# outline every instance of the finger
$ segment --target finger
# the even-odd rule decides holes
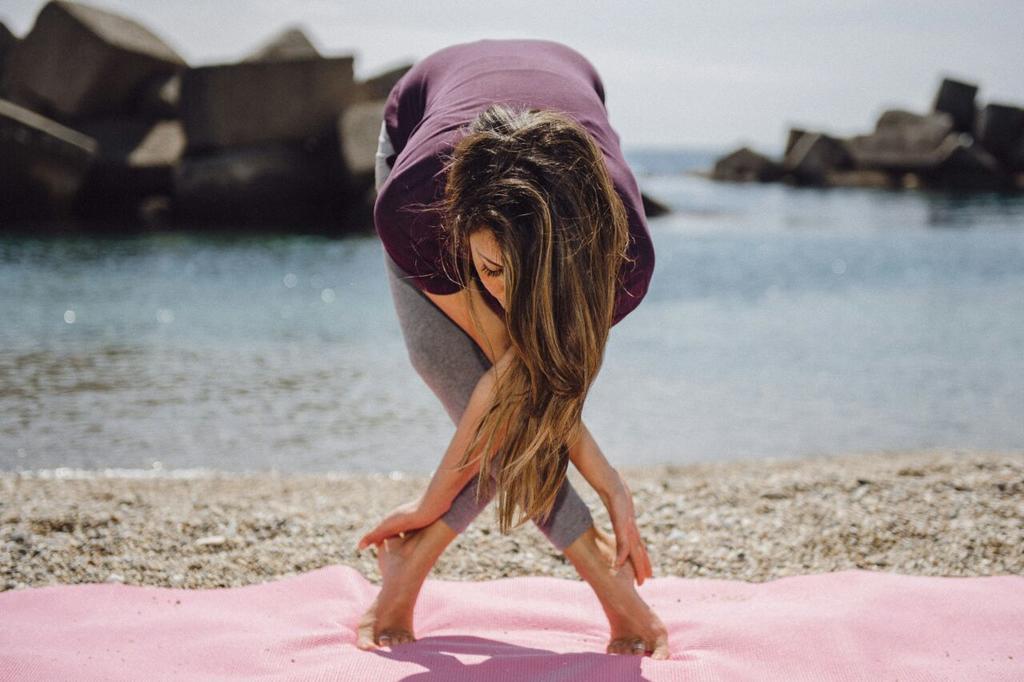
[[[640,567],[638,573],[643,576],[644,581],[645,580],[653,575],[651,563],[649,555],[643,542],[640,540],[638,545],[639,551]]]
[[[377,545],[380,541],[379,532],[375,530],[365,535],[360,542],[360,549],[364,549],[370,545]]]

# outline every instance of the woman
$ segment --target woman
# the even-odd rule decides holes
[[[358,626],[360,648],[413,641],[412,612],[421,585],[447,544],[466,528],[496,494],[499,529],[505,534],[530,518],[596,591],[611,625],[607,652],[668,657],[666,628],[634,590],[652,572],[626,484],[606,460],[581,419],[584,400],[600,368],[610,328],[636,307],[646,292],[654,266],[653,246],[644,221],[639,189],[619,150],[619,139],[608,123],[602,80],[581,54],[560,43],[540,40],[483,40],[447,47],[418,62],[393,88],[386,103],[378,153],[375,226],[384,246],[391,291],[412,364],[440,400],[458,429],[422,497],[397,508],[360,540],[359,549],[376,546],[384,585]],[[590,512],[565,475],[570,460],[601,497],[613,522],[615,539],[595,528]]]

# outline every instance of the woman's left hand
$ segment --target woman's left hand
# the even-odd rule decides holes
[[[637,585],[641,585],[646,578],[653,576],[652,566],[643,540],[637,527],[632,495],[624,480],[620,478],[621,485],[617,486],[604,501],[609,513],[616,539],[617,554],[613,568],[619,569],[628,558],[632,563]]]
[[[378,545],[387,538],[395,535],[427,526],[434,521],[422,506],[422,498],[400,505],[387,514],[378,525],[362,537],[357,546],[357,550],[362,550],[371,544]]]

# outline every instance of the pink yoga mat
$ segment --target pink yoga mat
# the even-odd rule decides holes
[[[629,680],[1024,680],[1024,576],[924,577],[860,570],[787,577],[761,583],[731,580],[664,577],[649,579],[638,590],[668,626],[671,660],[606,655],[607,623],[597,600],[585,582],[543,577],[523,577],[477,582],[427,580],[415,613],[417,642],[365,653],[354,646],[356,621],[379,589],[352,568],[336,565],[267,583],[231,589],[188,590],[107,584],[53,586],[0,593],[0,680],[188,679],[347,680],[582,680],[586,682]]]

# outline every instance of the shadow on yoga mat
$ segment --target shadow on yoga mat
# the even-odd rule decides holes
[[[414,616],[417,642],[366,652],[354,647],[356,623],[379,589],[350,567],[334,565],[297,575],[239,588],[191,590],[108,584],[60,585],[0,593],[0,680],[45,679],[177,679],[200,680],[246,679],[387,680],[736,680],[1024,680],[1024,576],[927,577],[858,570],[785,577],[761,583],[717,579],[661,577],[647,580],[638,590],[669,629],[670,660],[606,655],[607,622],[596,598],[584,582],[544,577],[522,577],[476,582],[426,580]]]

